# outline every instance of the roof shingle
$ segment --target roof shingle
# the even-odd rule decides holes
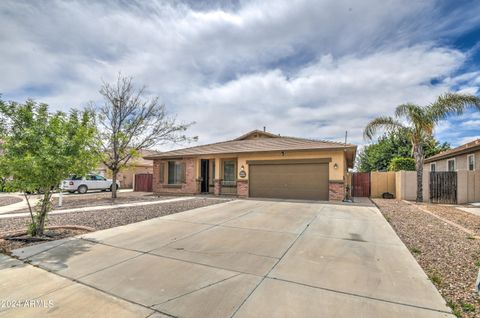
[[[276,151],[299,150],[306,150],[339,149],[348,148],[352,150],[356,150],[356,146],[351,144],[346,144],[338,142],[306,139],[293,137],[284,137],[276,135],[271,138],[267,137],[263,138],[240,140],[237,139],[228,141],[209,144],[170,151],[161,153],[157,155],[151,155],[144,157],[147,159],[166,158],[170,158],[188,156],[206,155],[255,152]]]
[[[458,147],[448,150],[445,151],[425,159],[425,163],[427,163],[442,159],[453,157],[457,155],[475,151],[480,149],[480,139],[477,139],[462,145]]]

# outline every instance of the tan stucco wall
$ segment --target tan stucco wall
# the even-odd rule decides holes
[[[454,157],[456,161],[456,167],[457,171],[462,170],[468,170],[468,155],[470,154],[463,154],[458,156]],[[447,171],[447,161],[453,158],[449,158],[447,159],[442,159],[434,162],[436,165],[436,171]],[[474,153],[475,157],[475,168],[476,170],[480,170],[480,151],[478,151]],[[424,169],[428,171],[430,171],[430,164],[432,163],[428,163],[424,165]]]
[[[457,172],[457,200],[458,204],[461,204],[475,202],[480,202],[480,171],[472,171],[462,170]]]
[[[416,200],[417,183],[416,172],[414,171],[399,171],[395,173],[395,181],[396,185],[395,189],[396,191],[395,196],[397,200],[407,200],[412,201]]]
[[[216,159],[215,170],[215,179],[222,178],[223,169],[221,169],[221,161],[228,158],[235,159],[237,160],[237,179],[248,180],[249,172],[247,161],[252,160],[277,160],[300,159],[312,159],[331,158],[331,162],[329,164],[329,177],[330,181],[343,181],[347,171],[346,164],[345,154],[343,150],[337,150],[333,151],[293,151],[277,152],[253,153],[241,154],[223,155],[205,156],[197,157],[196,172],[197,178],[200,178],[200,159]],[[242,166],[247,175],[245,178],[241,178],[239,174]],[[335,164],[339,165],[335,170],[334,166]]]

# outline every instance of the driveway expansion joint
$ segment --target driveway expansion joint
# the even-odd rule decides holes
[[[230,317],[231,318],[233,318],[238,312],[246,302],[254,293],[257,289],[264,281],[271,272],[278,264],[288,252],[292,247],[304,233],[308,228],[312,222],[314,222],[318,215],[314,215],[311,220],[307,223],[303,230],[297,236],[293,241],[287,248],[281,256],[270,269],[261,279],[251,291],[240,304]]]
[[[265,278],[284,282],[288,283],[307,287],[326,291],[341,294],[360,298],[392,304],[409,307],[430,311],[450,314],[452,313],[446,310],[445,311],[433,308],[431,308],[410,304],[383,299],[364,295],[328,288],[321,287],[294,281],[287,280],[280,278],[269,276]]]
[[[152,307],[167,303],[169,302],[183,297],[194,293],[199,291],[210,287],[224,282],[239,276],[242,275],[246,275],[242,273],[238,273],[234,275],[233,275],[218,281],[209,284],[194,290],[175,297],[169,299],[165,301],[155,304],[151,305],[151,307]]]

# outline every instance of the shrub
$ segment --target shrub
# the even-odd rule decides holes
[[[415,163],[415,159],[411,158],[401,157],[394,157],[390,162],[388,171],[403,171],[401,170],[408,171],[414,171],[416,170]]]

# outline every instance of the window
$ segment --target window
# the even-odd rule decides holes
[[[232,184],[235,180],[235,172],[236,174],[235,167],[235,161],[233,160],[227,160],[225,161],[224,162],[224,167],[223,180],[226,182],[232,182]]]
[[[472,171],[475,170],[475,156],[474,154],[470,154],[470,156],[469,154],[467,158],[468,166],[468,170]]]
[[[95,177],[95,180],[100,181],[105,181],[106,179],[104,177],[97,175],[93,177]]]
[[[436,170],[436,164],[435,163],[431,163],[430,166],[430,170],[431,172],[435,172]]]
[[[168,164],[168,184],[181,184],[182,182],[182,163],[178,161],[169,161]]]
[[[456,169],[455,159],[449,159],[451,160],[447,160],[447,163],[448,171],[455,171]]]

